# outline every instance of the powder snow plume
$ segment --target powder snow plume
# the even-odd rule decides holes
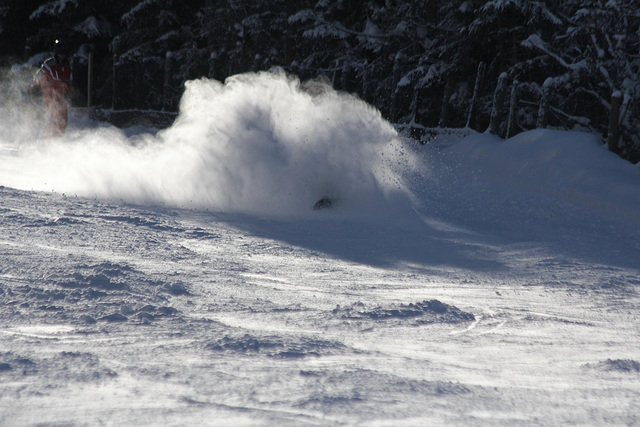
[[[383,208],[409,198],[398,171],[412,163],[395,131],[376,109],[352,96],[336,92],[324,83],[301,81],[280,71],[235,75],[224,83],[203,79],[187,82],[178,117],[171,127],[155,134],[147,133],[130,136],[123,130],[103,124],[82,124],[71,127],[63,139],[39,139],[37,135],[44,119],[22,115],[4,123],[0,135],[0,185],[30,190],[44,190],[144,204],[154,204],[262,214],[295,214],[310,211],[315,201],[324,196],[335,198],[347,209]]]

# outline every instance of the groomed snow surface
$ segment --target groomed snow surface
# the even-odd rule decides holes
[[[634,425],[640,423],[640,169],[609,153],[597,138],[585,133],[536,130],[504,141],[487,134],[441,135],[425,147],[402,138],[370,106],[318,83],[303,83],[279,73],[237,75],[223,84],[207,80],[188,82],[176,124],[160,132],[143,128],[119,129],[75,116],[64,139],[42,138],[43,109],[24,103],[1,106],[0,162],[0,425],[275,425],[421,426],[426,425]],[[313,211],[313,204],[325,195],[335,201],[333,209]]]

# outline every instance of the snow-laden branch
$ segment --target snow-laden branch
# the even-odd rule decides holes
[[[126,13],[121,17],[121,22],[125,27],[130,28],[135,22],[137,16],[147,10],[149,6],[153,5],[153,4],[158,2],[158,0],[145,0],[135,6]]]
[[[78,0],[56,0],[47,3],[41,6],[32,13],[29,17],[30,20],[35,20],[45,16],[57,16],[63,13],[65,9],[69,6],[78,7]]]
[[[304,23],[310,21],[315,21],[317,25],[313,28],[305,31],[303,34],[304,37],[313,38],[323,38],[332,37],[345,38],[351,34],[360,38],[386,40],[390,37],[386,35],[368,18],[364,31],[357,31],[349,29],[339,23],[326,20],[322,14],[318,14],[310,10],[304,10],[289,17],[288,21],[290,24],[299,23]]]
[[[546,44],[538,34],[532,34],[526,39],[521,42],[521,45],[525,47],[538,49],[543,52],[556,61],[562,66],[573,71],[578,71],[584,69],[587,65],[585,60],[584,60],[571,64],[567,62],[561,57],[553,52],[548,48]]]

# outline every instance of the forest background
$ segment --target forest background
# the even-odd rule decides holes
[[[432,128],[472,128],[506,137],[525,130],[541,127],[588,131],[610,139],[610,129],[616,129],[615,141],[609,148],[636,164],[640,159],[640,6],[637,0],[555,0],[535,1],[513,0],[153,0],[106,1],[100,0],[1,0],[0,5],[0,65],[6,70],[14,63],[36,66],[49,54],[56,38],[65,38],[73,48],[75,105],[86,105],[90,57],[92,65],[92,106],[97,109],[177,112],[185,81],[202,77],[223,81],[229,75],[278,67],[302,79],[323,79],[339,90],[352,93],[379,109],[385,118],[406,128],[424,141]],[[611,110],[619,112],[612,122]]]

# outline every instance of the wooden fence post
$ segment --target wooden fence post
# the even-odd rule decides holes
[[[550,99],[553,83],[553,78],[548,77],[543,84],[542,91],[541,99],[538,111],[538,116],[536,124],[536,128],[546,128],[548,124],[548,112],[550,103]]]
[[[369,68],[367,63],[365,62],[366,63],[362,66],[361,87],[361,96],[363,100],[370,102],[371,100],[369,99],[370,95],[369,86]]]
[[[392,122],[397,121],[399,117],[398,96],[399,98],[398,84],[400,80],[401,76],[402,68],[404,60],[404,55],[401,53],[397,53],[394,60],[393,75],[393,91],[391,96],[390,117]]]
[[[112,79],[112,110],[116,110],[117,96],[117,62],[118,58],[117,54],[113,54]]]
[[[216,79],[217,75],[217,70],[216,70],[218,55],[216,52],[211,52],[211,53],[208,59],[208,78],[212,79]]]
[[[479,94],[482,84],[484,77],[486,66],[483,62],[479,62],[474,89],[466,127],[468,128],[471,127],[472,121],[476,112],[476,105],[478,101]]]
[[[620,109],[622,102],[622,95],[620,91],[614,91],[611,97],[611,106],[609,122],[608,139],[608,148],[611,152],[618,153],[620,152],[618,144],[620,137],[621,133],[620,128]]]
[[[170,110],[172,103],[172,94],[171,87],[173,71],[173,64],[174,60],[172,51],[167,51],[165,57],[164,76],[163,93],[163,97],[162,110]]]
[[[505,117],[509,111],[507,107],[509,90],[508,83],[508,74],[504,71],[499,77],[494,94],[490,118],[490,132],[503,138],[506,136],[506,122]]]
[[[133,86],[133,92],[134,102],[132,106],[129,101],[128,108],[142,109],[143,107],[144,91],[148,91],[148,87],[143,87],[141,83],[143,82],[143,64],[139,61],[133,62],[134,72],[133,82],[136,82]]]
[[[518,90],[519,82],[518,80],[514,80],[511,92],[509,111],[508,120],[507,126],[506,137],[507,138],[511,137],[514,133],[515,128],[516,124],[516,112],[517,94]]]
[[[449,124],[451,113],[450,99],[453,94],[453,85],[450,80],[447,80],[446,84],[445,84],[443,97],[440,117],[438,126],[441,128],[446,128]]]
[[[355,92],[355,89],[353,83],[355,71],[352,64],[345,60],[342,67],[340,78],[340,89],[345,92]]]
[[[87,107],[89,111],[89,114],[91,114],[91,109],[93,105],[93,69],[94,63],[93,52],[90,52],[88,56],[88,65],[87,88]]]

